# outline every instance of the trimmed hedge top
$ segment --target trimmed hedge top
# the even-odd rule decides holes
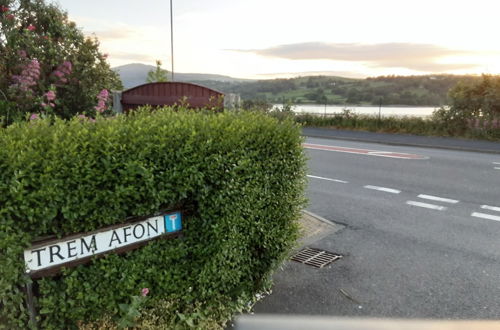
[[[150,304],[175,298],[187,305],[196,302],[205,303],[220,297],[235,300],[261,289],[270,272],[293,245],[297,233],[296,220],[303,205],[305,160],[301,145],[300,128],[290,121],[278,121],[265,115],[254,113],[233,113],[209,114],[166,110],[153,112],[139,111],[127,116],[98,119],[95,123],[79,119],[51,123],[47,120],[15,124],[0,132],[0,327],[25,327],[28,321],[22,288],[29,279],[24,274],[23,250],[37,238],[47,236],[62,237],[123,222],[127,217],[153,214],[162,209],[182,207],[191,211],[184,225],[184,237],[180,239],[151,241],[147,246],[120,256],[110,254],[83,266],[64,270],[62,275],[37,281],[39,319],[43,328],[72,328],[79,321],[95,320],[105,315],[117,316],[119,310],[118,305],[125,302],[142,287],[150,288]]]

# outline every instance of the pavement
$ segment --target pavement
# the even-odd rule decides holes
[[[301,220],[304,228],[301,245],[343,255],[340,259],[320,269],[292,261],[287,262],[275,275],[273,291],[254,306],[254,314],[315,315],[341,317],[372,317],[381,318],[458,320],[469,319],[500,319],[500,217],[500,155],[500,143],[444,138],[434,138],[406,135],[391,136],[379,133],[303,128],[307,138],[309,161],[308,214]],[[421,144],[425,139],[430,145],[424,148]],[[422,156],[405,158],[401,155]],[[322,149],[318,145],[328,146]]]
[[[500,142],[484,141],[459,138],[443,137],[424,136],[405,134],[400,134],[382,133],[362,131],[309,127],[303,127],[303,135],[310,137],[335,139],[366,142],[381,143],[389,145],[414,146],[432,148],[449,149],[453,150],[472,151],[490,153],[500,153]]]

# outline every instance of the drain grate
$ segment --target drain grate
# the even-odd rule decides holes
[[[293,256],[290,260],[318,268],[321,268],[343,257],[337,254],[332,253],[327,251],[306,247]]]

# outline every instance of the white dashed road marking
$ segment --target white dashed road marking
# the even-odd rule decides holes
[[[442,202],[448,203],[455,204],[459,202],[458,200],[449,199],[436,196],[421,194],[417,196],[420,198],[425,199]]]
[[[485,205],[481,205],[481,208],[484,209],[500,212],[500,207],[494,206]]]
[[[494,169],[499,170],[500,170],[500,167],[494,167]]]
[[[398,194],[402,191],[395,189],[389,188],[377,186],[367,185],[365,185],[364,188],[369,189],[386,192],[396,194]]]
[[[436,210],[443,211],[447,209],[446,207],[433,204],[424,203],[413,201],[407,201],[406,204],[420,207],[432,209]]]
[[[307,177],[312,178],[324,180],[331,181],[339,183],[348,183],[348,181],[341,180],[328,178],[318,176],[308,175],[307,176]]]
[[[491,220],[500,221],[500,216],[497,216],[483,213],[473,212],[471,215],[471,216],[486,219]]]
[[[352,148],[336,146],[322,145],[317,144],[303,143],[303,147],[305,148],[319,150],[339,152],[355,154],[367,155],[372,156],[392,158],[401,159],[429,159],[429,157],[420,155],[406,153],[402,153],[386,151],[370,150],[368,149]]]

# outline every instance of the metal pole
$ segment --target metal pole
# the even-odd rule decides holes
[[[170,0],[170,12],[171,38],[171,73],[172,79],[170,80],[174,81],[174,57],[173,38],[173,13],[172,0]]]
[[[381,117],[381,112],[382,98],[380,98],[379,101],[379,110],[378,121],[378,125],[380,129]]]
[[[34,300],[33,293],[32,282],[28,282],[26,285],[27,300],[27,304],[30,322],[31,325],[36,329],[38,329],[38,327],[36,319],[36,310],[34,306]]]

